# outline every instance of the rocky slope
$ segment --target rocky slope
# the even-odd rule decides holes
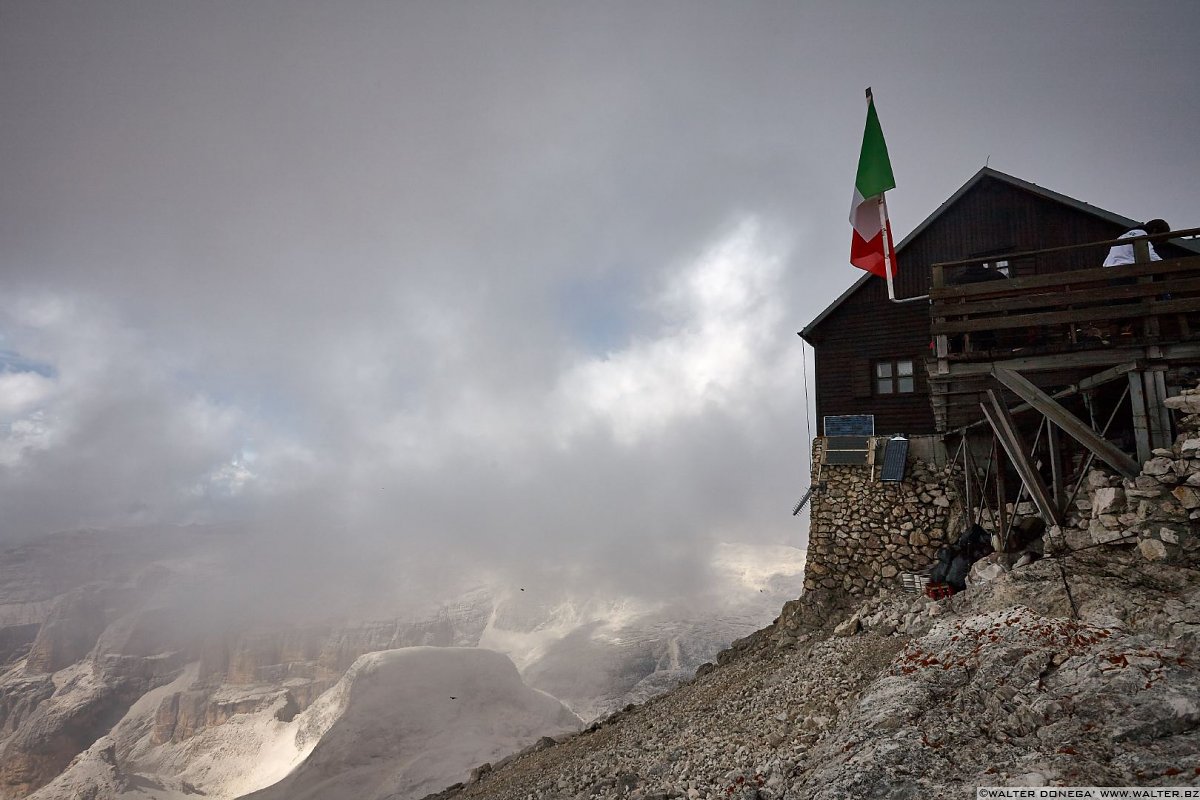
[[[556,744],[477,771],[474,782],[444,792],[437,797],[509,799],[616,797],[663,798],[901,798],[966,796],[978,785],[1200,785],[1200,575],[1190,567],[1147,563],[1126,553],[1111,553],[1066,565],[1081,619],[1073,619],[1056,559],[1046,559],[938,603],[909,595],[880,595],[851,610],[812,596],[790,605],[775,624],[722,654],[721,663],[683,687],[614,716]]]
[[[1157,451],[1135,480],[1093,471],[1063,526],[1049,530],[1042,560],[992,558],[973,571],[969,590],[940,601],[885,590],[867,599],[818,588],[787,604],[773,625],[738,642],[684,686],[639,706],[632,706],[554,744],[476,768],[467,784],[450,788],[431,798],[507,800],[612,798],[805,799],[966,797],[978,786],[1115,785],[1200,787],[1200,494],[1200,390],[1190,390],[1170,403],[1186,415],[1173,448]]]

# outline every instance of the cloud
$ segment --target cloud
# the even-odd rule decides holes
[[[39,406],[47,399],[54,389],[55,381],[34,372],[0,372],[0,418],[13,417],[30,408]]]
[[[786,312],[778,289],[787,254],[771,251],[756,220],[746,219],[676,274],[653,304],[664,326],[657,336],[638,339],[628,347],[573,366],[564,375],[559,388],[559,437],[565,440],[594,421],[601,421],[621,445],[632,446],[666,427],[695,420],[708,409],[741,418],[753,407],[772,370],[792,371],[778,361],[778,337]]]
[[[210,473],[219,474],[238,449],[241,418],[234,408],[220,405],[180,380],[176,357],[157,348],[114,316],[74,298],[43,295],[9,297],[0,309],[0,320],[14,349],[53,367],[54,378],[31,372],[0,373],[0,390],[5,394],[6,426],[0,429],[0,452],[3,456],[0,491],[6,510],[5,537],[19,537],[82,525],[116,525],[155,521],[185,521],[210,512],[195,500],[197,477]]]
[[[648,596],[701,588],[709,548],[722,539],[775,542],[796,536],[775,481],[730,468],[762,457],[777,465],[789,451],[778,448],[777,427],[791,425],[799,384],[782,291],[791,244],[751,217],[712,230],[707,243],[680,253],[653,284],[630,296],[646,323],[620,347],[599,354],[578,340],[562,339],[531,384],[509,385],[502,374],[474,368],[480,355],[462,333],[471,323],[454,303],[425,296],[391,333],[371,338],[354,329],[317,334],[302,342],[305,368],[289,367],[289,381],[263,401],[256,382],[240,383],[211,367],[213,355],[190,341],[159,340],[95,296],[33,295],[9,298],[0,320],[16,351],[51,365],[56,378],[41,377],[3,443],[7,466],[0,479],[0,498],[15,510],[6,533],[12,537],[78,525],[112,526],[153,522],[238,520],[255,541],[240,557],[266,596],[303,592],[313,604],[365,602],[397,594],[396,575],[491,572],[551,585],[570,572],[587,569],[594,583]],[[411,592],[424,585],[420,575],[406,579]]]
[[[716,540],[802,543],[803,524],[787,514],[808,483],[804,380],[797,330],[858,277],[846,264],[845,196],[861,139],[863,86],[873,85],[899,184],[888,203],[899,234],[913,228],[992,155],[991,165],[1124,214],[1184,219],[1195,203],[1184,176],[1196,172],[1191,103],[1171,103],[1173,125],[1146,132],[1113,119],[1155,119],[1166,96],[1186,97],[1196,62],[1194,13],[1166,2],[1133,17],[1115,4],[1099,4],[1083,23],[1069,9],[1046,9],[1030,36],[999,46],[991,32],[1027,22],[1020,7],[967,12],[959,5],[921,16],[868,4],[707,6],[572,4],[514,7],[356,3],[77,5],[50,1],[5,5],[0,85],[0,155],[0,538],[17,539],[71,526],[238,519],[256,543],[244,560],[269,593],[321,601],[398,592],[470,571],[579,576],[644,592],[684,592],[703,579],[703,550]],[[1137,65],[1115,62],[1096,40],[1154,41]],[[851,38],[863,55],[847,67],[842,50]],[[1190,21],[1163,30],[1156,17]]]

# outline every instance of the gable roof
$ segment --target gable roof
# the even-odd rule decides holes
[[[1092,205],[985,166],[976,173],[953,194],[902,239],[895,247],[896,255],[930,226],[948,209],[986,178],[996,179],[1039,196],[1124,227],[1128,229],[1141,224],[1140,222]],[[854,283],[799,332],[807,342],[809,334],[874,275],[865,271]],[[1172,242],[1190,249],[1195,249],[1189,242]]]

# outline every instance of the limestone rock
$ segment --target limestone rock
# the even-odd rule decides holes
[[[1125,490],[1119,487],[1102,487],[1095,490],[1092,499],[1092,505],[1093,517],[1105,514],[1117,514],[1125,508]]]
[[[1108,517],[1107,519],[1101,518],[1093,519],[1088,529],[1091,542],[1097,544],[1105,544],[1125,538],[1127,533],[1119,527],[1116,518]]]
[[[1149,459],[1143,466],[1143,475],[1148,476],[1161,476],[1170,473],[1174,468],[1174,463],[1172,459],[1162,456]]]
[[[109,623],[109,606],[117,600],[118,589],[105,585],[90,585],[60,597],[55,603],[41,627],[28,655],[26,669],[31,672],[56,672],[83,658],[95,644]]]
[[[968,586],[980,586],[1004,574],[1007,570],[1001,560],[1002,554],[993,553],[977,561],[972,565],[967,577]]]
[[[861,620],[857,614],[845,620],[834,628],[834,636],[843,637],[855,636],[861,629]]]
[[[1186,414],[1200,414],[1200,395],[1190,394],[1184,394],[1178,396],[1166,398],[1164,405],[1169,408],[1181,411]]]
[[[1200,490],[1192,486],[1183,485],[1175,487],[1171,492],[1174,497],[1179,501],[1183,508],[1191,510],[1191,509],[1200,508]]]
[[[1147,560],[1156,561],[1160,561],[1164,560],[1169,556],[1166,547],[1161,541],[1151,538],[1143,538],[1138,543],[1138,550]]]

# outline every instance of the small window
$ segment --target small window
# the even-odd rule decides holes
[[[890,394],[894,391],[893,368],[892,362],[878,362],[876,365],[876,390],[877,394]]]
[[[880,361],[875,363],[875,394],[880,395],[886,395],[898,393],[913,393],[915,389],[914,361],[910,359],[899,359],[897,360]]]
[[[910,393],[914,392],[914,366],[912,360],[901,360],[896,362],[897,382],[897,390],[901,393]]]

